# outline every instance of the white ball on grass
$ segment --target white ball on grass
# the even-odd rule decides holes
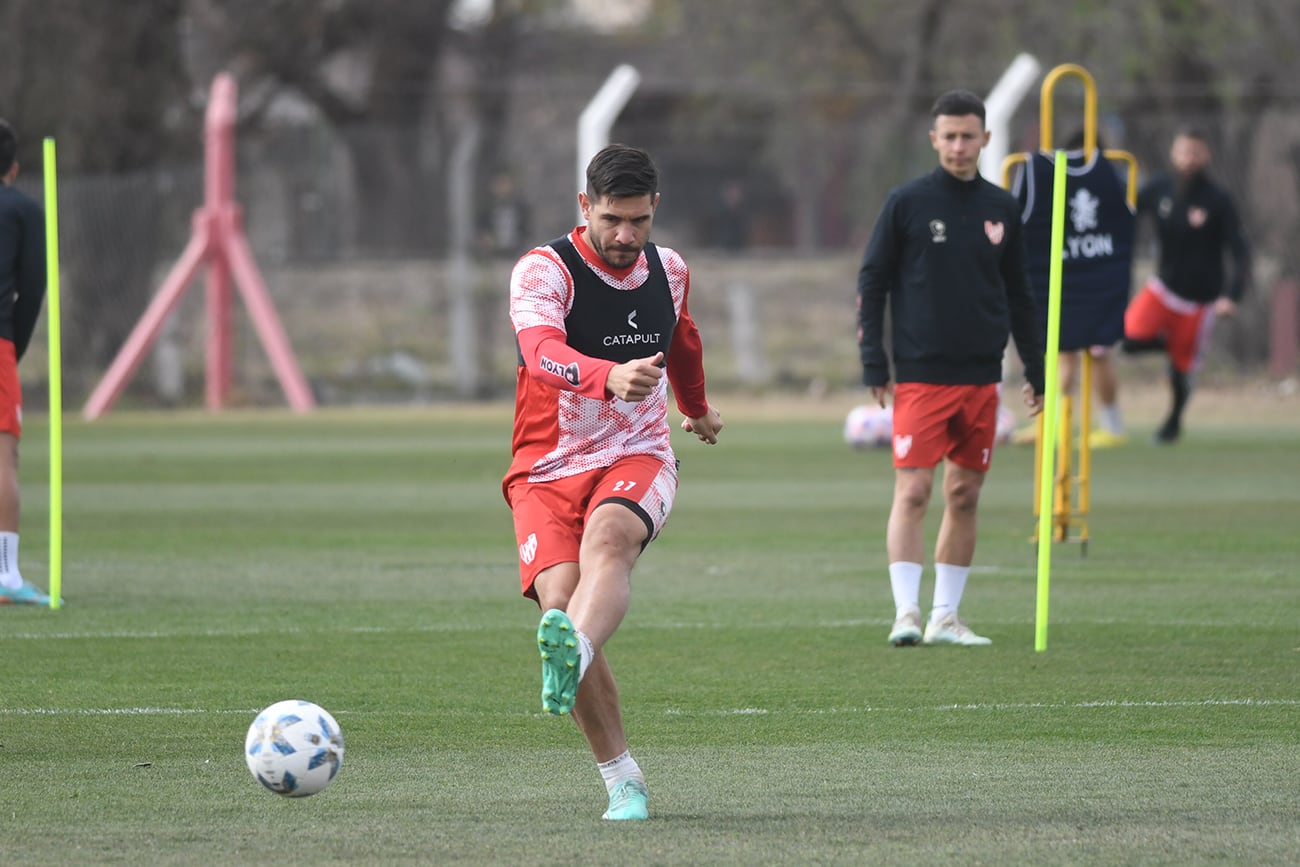
[[[256,780],[271,792],[288,797],[306,797],[320,792],[333,781],[341,767],[344,753],[344,742],[341,730],[333,716],[318,705],[304,700],[291,699],[274,703],[259,713],[249,727],[245,742],[245,762]]]

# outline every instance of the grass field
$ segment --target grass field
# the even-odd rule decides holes
[[[1049,648],[1035,654],[1030,449],[1002,449],[984,493],[980,545],[962,616],[996,642],[990,649],[890,648],[883,641],[892,615],[882,543],[892,481],[887,452],[851,453],[839,440],[843,408],[723,404],[729,426],[715,449],[681,435],[682,485],[670,526],[637,567],[630,616],[607,649],[622,686],[628,732],[651,787],[652,822],[603,824],[604,789],[573,723],[540,715],[535,608],[518,596],[512,533],[498,484],[508,453],[508,407],[288,414],[116,415],[90,425],[69,417],[66,430],[64,610],[0,609],[0,862],[7,864],[526,864],[1293,864],[1300,849],[1300,423],[1294,403],[1270,414],[1196,414],[1185,442],[1167,450],[1136,443],[1095,457],[1090,547],[1055,546]],[[310,698],[334,712],[348,749],[340,777],[320,796],[290,801],[262,791],[243,766],[242,737],[258,708],[287,697]],[[24,444],[24,574],[47,584],[48,457],[44,419],[31,419]]]

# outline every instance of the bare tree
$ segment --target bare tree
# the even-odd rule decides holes
[[[179,59],[180,0],[158,0],[145,4],[80,3],[69,0],[10,0],[0,8],[0,56],[5,57],[5,74],[0,77],[0,115],[7,115],[23,135],[20,162],[34,169],[40,166],[41,138],[55,137],[62,173],[86,176],[92,196],[94,176],[136,174],[195,148],[198,139],[182,134],[194,118],[184,98],[187,89]],[[120,201],[103,203],[113,216],[95,225],[93,213],[65,212],[65,232],[76,255],[66,258],[63,276],[66,338],[90,349],[84,355],[98,367],[112,358],[150,294],[152,267],[158,259],[162,228],[159,208]],[[144,198],[151,195],[150,182],[141,176],[131,192]],[[82,371],[69,369],[66,377],[74,388]],[[84,86],[107,81],[111,86]]]
[[[231,70],[254,100],[260,95],[263,108],[287,92],[312,105],[348,146],[354,183],[368,194],[352,198],[360,212],[354,215],[355,243],[363,250],[378,252],[434,246],[442,231],[439,208],[444,134],[437,96],[439,63],[447,40],[449,0],[412,3],[401,0],[283,0],[274,4],[255,0],[190,0],[191,13],[203,35],[199,54],[206,62],[199,73],[210,77],[219,67]],[[245,123],[254,122],[261,113],[251,104]]]

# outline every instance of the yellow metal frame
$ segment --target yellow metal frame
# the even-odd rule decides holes
[[[1090,535],[1087,520],[1090,508],[1091,452],[1088,435],[1092,420],[1092,354],[1084,350],[1079,380],[1080,407],[1078,425],[1073,424],[1073,401],[1069,395],[1062,395],[1060,402],[1060,430],[1053,502],[1053,541],[1081,542],[1081,551],[1085,552]],[[1047,153],[1053,150],[1054,128],[1054,90],[1062,79],[1073,76],[1081,80],[1084,90],[1084,156],[1090,159],[1097,147],[1097,96],[1095,80],[1085,68],[1076,64],[1062,64],[1052,69],[1045,78],[1040,91],[1040,150]],[[1126,150],[1103,149],[1102,158],[1126,164],[1126,198],[1130,207],[1136,207],[1138,168],[1136,157]],[[1041,483],[1043,418],[1039,415],[1035,440],[1034,485],[1031,497],[1035,519],[1039,516],[1039,500],[1037,494]],[[1008,155],[1002,163],[1002,185],[1009,190],[1013,168],[1028,164],[1032,154],[1022,152]],[[1077,452],[1078,476],[1072,475],[1072,463]]]

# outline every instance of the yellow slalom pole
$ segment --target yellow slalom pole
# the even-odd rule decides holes
[[[1052,463],[1056,448],[1059,421],[1057,407],[1059,392],[1058,371],[1066,189],[1066,156],[1064,151],[1056,150],[1054,158],[1054,182],[1049,281],[1049,302],[1047,319],[1045,389],[1042,432],[1041,467],[1039,473],[1039,515],[1035,650],[1041,652],[1046,649],[1053,522],[1053,497],[1055,480]]]
[[[50,461],[49,532],[49,593],[51,610],[61,607],[62,556],[62,393],[58,213],[55,150],[55,140],[47,136],[44,140],[44,203],[46,234],[47,297]]]

